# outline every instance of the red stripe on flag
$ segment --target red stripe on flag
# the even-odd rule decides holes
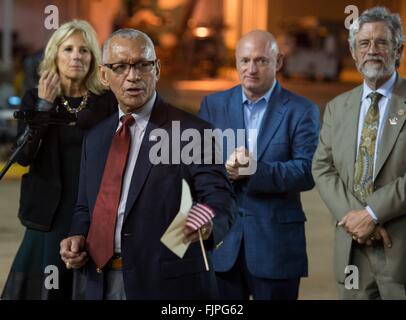
[[[194,212],[199,215],[202,219],[204,219],[206,222],[212,218],[211,214],[210,213],[210,212],[203,210],[205,209],[198,208],[194,208]]]
[[[199,229],[202,226],[206,223],[210,221],[214,216],[213,212],[209,207],[202,204],[198,203],[190,209],[189,214],[186,221],[186,225],[191,228],[195,230]]]

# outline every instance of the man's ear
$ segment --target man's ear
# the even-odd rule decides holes
[[[109,88],[109,82],[107,76],[107,70],[105,66],[101,65],[99,65],[99,77],[102,84],[107,88]]]
[[[351,55],[354,61],[356,61],[355,51],[354,50],[352,46],[349,46]]]
[[[156,79],[159,80],[160,76],[160,72],[161,66],[159,58],[158,60],[157,58],[155,70],[156,75]]]
[[[399,60],[400,62],[400,58],[401,59],[404,47],[404,44],[400,44],[402,45],[400,46],[399,47],[396,51],[396,60]]]
[[[276,59],[276,70],[274,71],[278,72],[281,69],[283,65],[284,55],[280,53],[278,53]]]

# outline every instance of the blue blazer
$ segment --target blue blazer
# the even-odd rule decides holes
[[[320,119],[318,106],[306,99],[285,90],[277,83],[272,94],[258,134],[257,160],[257,171],[248,178],[236,181],[233,184],[237,197],[238,208],[236,214],[236,222],[220,246],[214,250],[213,257],[214,268],[218,272],[226,272],[232,268],[238,256],[241,242],[244,241],[245,254],[248,269],[254,276],[272,279],[283,279],[307,276],[308,270],[304,224],[306,220],[300,200],[300,192],[312,189],[314,185],[311,169],[312,158],[318,142]],[[204,97],[199,114],[201,118],[213,124],[214,127],[224,130],[231,128],[235,133],[237,129],[245,129],[241,86],[237,86],[225,91]],[[225,147],[223,157],[225,161],[228,157]]]
[[[125,290],[127,299],[208,299],[217,298],[217,288],[213,268],[209,272],[205,271],[205,267],[199,242],[191,244],[182,260],[160,242],[162,236],[179,211],[183,178],[189,183],[194,200],[204,203],[211,207],[215,213],[213,234],[204,244],[208,250],[221,241],[233,222],[233,213],[235,209],[234,195],[224,169],[221,165],[203,164],[195,164],[187,165],[174,163],[153,165],[149,158],[151,150],[158,142],[149,139],[151,131],[159,128],[169,134],[162,142],[167,142],[172,147],[177,135],[172,135],[172,123],[179,120],[180,134],[186,129],[195,128],[203,135],[203,130],[212,128],[208,123],[192,115],[168,105],[157,96],[142,142],[132,177],[124,215],[121,237],[121,255],[123,259],[123,274]],[[87,235],[111,142],[118,124],[118,117],[117,113],[92,129],[84,139],[81,166],[79,192],[70,234]],[[103,299],[103,274],[96,273],[94,263],[90,259],[85,268],[87,276],[86,299]],[[189,141],[181,141],[180,144],[183,148]]]

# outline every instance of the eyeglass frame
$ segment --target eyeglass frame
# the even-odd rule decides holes
[[[159,59],[156,59],[152,60],[140,60],[134,63],[117,62],[115,63],[107,63],[101,64],[104,66],[108,68],[115,74],[121,76],[128,75],[131,69],[133,68],[140,74],[147,74],[151,72],[157,65],[159,61]],[[125,65],[129,66],[128,71],[121,74],[120,73],[116,73],[113,69],[113,65],[117,65],[118,64]],[[147,72],[143,72],[139,70],[136,65],[138,65],[141,63],[147,63],[145,62],[152,63],[152,68],[151,70]]]

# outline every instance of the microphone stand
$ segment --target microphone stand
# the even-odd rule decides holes
[[[4,176],[12,165],[16,162],[17,157],[23,148],[36,132],[36,128],[29,126],[32,125],[48,125],[52,124],[57,125],[67,125],[71,126],[76,124],[77,119],[77,115],[71,115],[62,117],[54,115],[48,112],[34,111],[15,111],[14,114],[14,118],[24,120],[28,125],[25,131],[17,140],[15,148],[12,154],[4,167],[0,172],[0,181]]]
[[[17,157],[26,144],[32,136],[35,130],[31,130],[28,126],[27,129],[21,137],[17,139],[16,147],[13,152],[3,169],[1,170],[0,175],[0,180],[2,179],[14,162],[16,162]]]

